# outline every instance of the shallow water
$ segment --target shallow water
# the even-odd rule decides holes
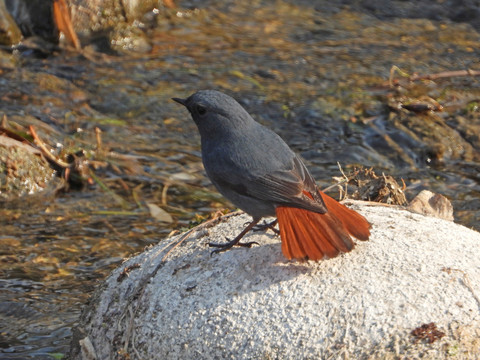
[[[91,151],[95,144],[94,126],[100,127],[109,160],[118,159],[118,168],[112,165],[95,171],[108,190],[98,186],[80,191],[34,196],[27,200],[10,203],[0,210],[0,358],[53,358],[67,352],[73,325],[92,291],[121,260],[160,240],[174,229],[182,229],[212,212],[230,205],[212,189],[202,170],[197,131],[186,110],[170,100],[172,96],[185,97],[199,89],[215,88],[233,95],[257,120],[278,132],[307,162],[312,172],[322,186],[332,185],[332,176],[340,176],[337,161],[348,171],[355,165],[373,166],[378,173],[384,172],[406,181],[409,199],[424,187],[443,194],[452,200],[458,222],[480,230],[480,187],[478,81],[472,77],[458,77],[409,85],[406,90],[395,92],[385,86],[393,64],[409,73],[430,73],[478,67],[479,35],[470,25],[440,20],[390,18],[382,20],[364,12],[331,3],[327,6],[261,1],[248,3],[211,1],[198,3],[199,9],[188,9],[189,3],[180,3],[185,7],[162,14],[151,34],[154,50],[149,54],[116,57],[98,54],[89,57],[67,54],[41,59],[19,54],[2,62],[0,106],[11,120],[25,125],[35,123],[44,139],[50,143],[74,144]],[[423,99],[427,97],[438,99],[446,111],[421,115],[390,111],[387,105],[408,99]],[[174,217],[172,224],[161,223],[150,215],[147,203],[157,204]]]

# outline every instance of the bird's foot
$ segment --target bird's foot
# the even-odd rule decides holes
[[[227,237],[228,242],[226,243],[208,243],[209,246],[217,248],[218,249],[211,251],[211,255],[229,250],[230,249],[235,246],[250,248],[254,245],[259,245],[258,243],[253,241],[251,242],[240,242],[236,239],[230,241]]]
[[[250,242],[240,243],[240,241],[247,232],[249,231],[258,223],[259,219],[254,219],[241,233],[232,240],[229,240],[227,237],[228,242],[226,243],[218,244],[220,243],[209,243],[208,245],[211,247],[216,247],[217,249],[213,251],[212,250],[211,256],[215,253],[219,253],[230,249],[234,246],[250,247],[255,244],[260,245],[256,242]]]
[[[279,233],[281,232],[277,229],[275,227],[278,222],[278,220],[276,219],[269,223],[265,222],[263,224],[255,225],[252,230],[256,232],[259,231],[266,231],[270,229],[271,230],[277,235],[281,234]]]

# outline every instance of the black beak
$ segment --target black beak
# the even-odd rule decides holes
[[[173,98],[171,99],[178,103],[183,104],[181,105],[186,106],[186,99],[177,98]]]

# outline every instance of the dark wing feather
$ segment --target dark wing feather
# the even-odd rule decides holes
[[[293,153],[290,163],[281,170],[277,170],[270,172],[266,172],[262,174],[258,171],[253,175],[246,176],[244,172],[235,172],[236,176],[229,176],[213,174],[210,175],[212,181],[241,195],[250,197],[261,200],[270,202],[276,205],[296,207],[320,213],[324,213],[327,211],[323,200],[318,194],[316,183],[301,160]]]
[[[298,207],[317,212],[326,213],[326,208],[322,199],[318,194],[316,183],[301,160],[295,155],[292,159],[290,169],[286,170],[276,171],[255,179],[257,184],[261,184],[261,187],[248,187],[253,189],[252,194],[261,199],[275,201],[278,205]]]

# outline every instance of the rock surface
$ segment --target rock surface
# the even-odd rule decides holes
[[[5,45],[13,45],[18,43],[21,39],[22,35],[20,30],[12,17],[6,8],[4,0],[0,0],[0,44]]]
[[[17,140],[4,136],[0,133],[0,206],[4,205],[3,200],[9,200],[16,199],[24,195],[30,195],[44,190],[49,182],[54,178],[54,171],[38,150]]]
[[[407,208],[411,211],[422,214],[434,216],[443,219],[451,221],[455,220],[454,219],[454,212],[453,207],[450,201],[444,196],[440,194],[437,194],[427,190],[422,190],[409,204]]]
[[[451,222],[390,207],[362,206],[359,210],[373,224],[371,240],[358,243],[353,251],[333,259],[319,262],[289,262],[281,255],[280,240],[271,233],[251,233],[247,239],[261,244],[250,249],[240,248],[211,256],[206,243],[221,241],[236,234],[249,219],[246,215],[234,216],[213,227],[191,232],[189,237],[175,247],[184,234],[163,240],[156,246],[130,259],[114,271],[93,297],[82,315],[81,322],[74,335],[71,353],[73,359],[106,359],[124,356],[133,359],[273,359],[366,358],[396,359],[420,357],[430,359],[475,358],[480,352],[480,234]],[[416,328],[432,322],[445,336],[431,343],[414,338],[410,333]]]

